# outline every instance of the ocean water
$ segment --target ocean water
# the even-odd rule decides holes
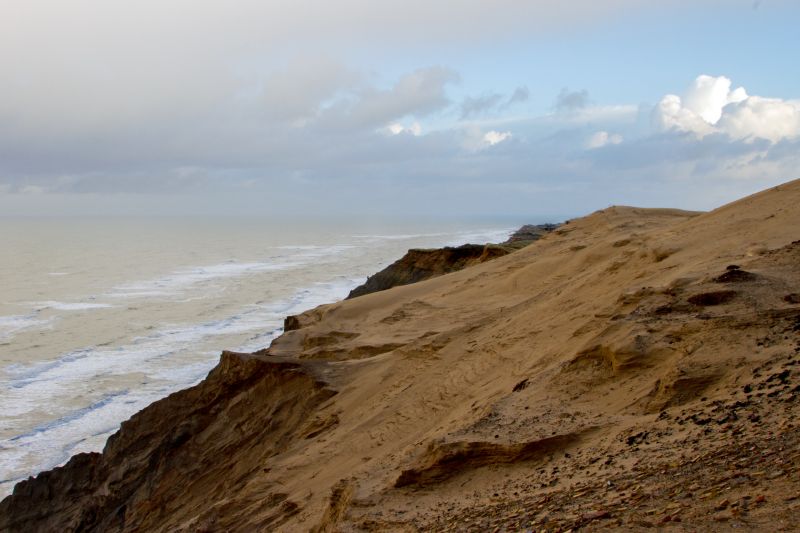
[[[344,298],[350,290],[412,248],[503,241],[519,224],[491,220],[412,222],[377,220],[278,221],[265,218],[0,218],[0,497],[9,493],[17,481],[63,463],[78,452],[99,451],[121,422],[155,400],[199,382],[216,363],[222,349],[252,351],[266,347],[282,330],[283,317]]]

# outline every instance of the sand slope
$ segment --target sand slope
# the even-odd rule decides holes
[[[607,528],[633,529],[661,526],[690,531],[735,529],[791,530],[800,528],[800,432],[795,420],[800,402],[800,182],[795,181],[704,214],[674,210],[612,207],[573,221],[518,252],[452,274],[315,309],[303,315],[268,349],[250,356],[227,354],[205,383],[156,403],[125,424],[103,453],[75,458],[69,465],[22,484],[0,506],[2,530],[186,530],[379,531]]]

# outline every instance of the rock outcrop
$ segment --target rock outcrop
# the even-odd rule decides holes
[[[411,249],[400,259],[381,271],[369,277],[365,283],[352,290],[347,297],[349,299],[392,288],[396,286],[411,284],[445,274],[461,270],[467,267],[501,257],[529,245],[558,227],[555,223],[542,225],[525,225],[513,233],[507,241],[499,244],[467,244],[456,247],[447,247],[436,249]]]
[[[253,354],[224,353],[218,367],[201,384],[158,401],[127,421],[100,454],[81,454],[63,466],[23,482],[0,505],[0,531],[469,531],[674,528],[679,531],[797,531],[800,527],[800,266],[800,180],[703,214],[676,210],[611,207],[566,224],[519,251],[451,274],[321,307],[299,314],[269,348]]]

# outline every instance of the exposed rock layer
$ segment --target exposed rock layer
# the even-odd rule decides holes
[[[457,247],[446,247],[438,249],[411,249],[400,259],[381,271],[369,277],[366,282],[350,292],[347,299],[353,298],[403,285],[414,283],[437,276],[461,270],[467,267],[501,257],[532,243],[559,226],[553,224],[525,225],[511,235],[507,241],[500,244],[467,244]]]
[[[253,355],[227,353],[203,383],[159,401],[127,421],[101,454],[78,455],[65,466],[19,484],[0,505],[0,531],[457,531],[605,529],[631,530],[668,525],[678,531],[799,530],[800,526],[800,295],[800,182],[793,182],[707,213],[612,207],[572,221],[518,252],[447,275],[311,310],[298,316],[270,348]]]

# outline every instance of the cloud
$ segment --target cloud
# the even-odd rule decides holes
[[[360,128],[370,128],[408,116],[425,117],[442,110],[451,103],[446,93],[447,86],[459,81],[459,75],[451,69],[440,67],[429,67],[419,69],[404,75],[390,89],[382,89],[372,86],[363,87],[339,101],[334,102],[321,112],[320,119],[330,126]]]
[[[442,65],[413,69],[389,78],[319,55],[303,54],[259,70],[259,75],[217,100],[204,96],[185,108],[166,110],[166,117],[133,116],[103,122],[99,108],[85,111],[94,118],[81,124],[52,120],[39,130],[21,128],[8,114],[0,116],[0,212],[23,212],[38,205],[57,211],[73,204],[77,213],[119,198],[148,210],[192,209],[199,205],[211,211],[284,212],[343,212],[355,205],[362,211],[390,212],[411,204],[421,212],[447,210],[486,213],[501,207],[515,213],[549,213],[568,205],[572,215],[611,202],[657,205],[677,203],[691,208],[714,205],[702,193],[712,186],[729,196],[714,197],[716,203],[796,176],[800,163],[800,144],[792,118],[796,108],[793,101],[749,96],[716,77],[693,83],[684,96],[667,96],[656,106],[589,104],[589,91],[563,91],[565,112],[534,116],[502,114],[502,110],[530,99],[527,87],[489,92],[484,102],[474,99],[473,111],[481,121],[458,121],[466,103],[449,97],[460,74]],[[156,200],[171,195],[192,198],[184,202]]]
[[[461,119],[463,120],[475,115],[496,109],[503,98],[501,94],[491,94],[478,97],[469,97],[465,98],[461,105]]]
[[[723,76],[715,77],[701,74],[689,87],[682,97],[672,94],[665,95],[653,111],[653,124],[660,131],[680,131],[692,133],[701,138],[712,133],[722,133],[733,139],[753,139],[760,138],[775,142],[800,135],[800,102],[748,95],[743,87],[731,91],[731,80]]]
[[[573,0],[570,11],[544,0],[461,0],[457,7],[420,0],[343,0],[335,2],[297,0],[290,6],[278,1],[234,0],[224,3],[201,0],[106,2],[95,0],[10,0],[4,3],[0,48],[2,98],[0,112],[4,124],[14,125],[13,138],[34,143],[54,137],[104,137],[121,129],[134,130],[132,137],[142,137],[178,122],[195,131],[257,111],[240,108],[260,86],[260,76],[274,72],[262,95],[271,117],[292,122],[312,113],[321,94],[350,81],[336,76],[348,76],[330,65],[317,65],[318,71],[291,64],[292,58],[320,55],[342,58],[352,57],[354,50],[366,50],[379,58],[413,49],[421,53],[443,43],[460,47],[466,53],[493,44],[497,38],[555,32],[636,8],[637,0],[613,0],[613,6],[598,6],[593,0]],[[285,83],[289,79],[305,80],[305,84],[293,87]],[[288,100],[284,108],[272,103],[281,95]]]
[[[527,101],[530,96],[530,92],[528,88],[524,86],[517,87],[508,97],[498,93],[488,94],[477,97],[466,97],[461,104],[461,112],[460,119],[464,120],[474,116],[488,113],[488,112],[505,110],[514,105]]]
[[[414,122],[409,126],[406,127],[399,123],[393,123],[387,128],[390,134],[395,135],[404,134],[402,133],[410,134],[414,136],[420,136],[422,132],[421,126],[418,122]]]
[[[172,169],[191,167],[206,169],[207,173],[225,176],[228,168],[273,168],[266,176],[310,163],[309,152],[317,151],[316,157],[329,157],[332,150],[348,151],[345,145],[363,143],[363,138],[393,123],[407,124],[436,114],[452,105],[446,91],[459,77],[453,70],[435,66],[417,69],[401,75],[390,83],[328,59],[305,56],[272,70],[241,93],[191,110],[165,111],[164,116],[150,117],[145,113],[127,120],[110,116],[105,122],[73,121],[61,114],[39,127],[0,113],[0,177],[16,183],[26,180],[54,181],[60,176],[86,176],[56,185],[62,191],[79,183],[99,185],[101,178],[108,181],[107,189],[113,189],[115,180],[127,189],[136,183],[125,176],[151,175],[172,183]],[[141,179],[141,190],[150,190],[154,184],[148,179]],[[85,109],[87,116],[99,111],[88,105]]]
[[[486,133],[483,137],[484,142],[491,146],[501,143],[512,137],[511,132],[500,132],[492,130]]]
[[[525,86],[517,87],[510,97],[509,97],[506,105],[509,106],[519,103],[522,103],[528,101],[530,97],[530,90]]]
[[[712,125],[717,123],[722,115],[723,108],[728,104],[744,101],[747,97],[746,91],[741,87],[731,91],[731,80],[723,76],[713,77],[706,75],[702,75],[697,77],[685,94],[682,105],[687,109],[700,116],[703,120]]]
[[[761,138],[776,142],[781,140],[794,138],[800,135],[800,101],[789,101],[773,98],[764,98],[756,96],[752,96],[726,106],[725,111],[717,125],[723,131],[735,139],[754,138]]]
[[[270,72],[263,82],[262,99],[265,116],[271,120],[295,122],[309,119],[317,115],[322,104],[342,91],[355,89],[363,80],[363,75],[328,57],[295,57],[283,67]]]
[[[589,149],[593,149],[600,148],[609,144],[615,145],[623,142],[623,137],[618,134],[611,134],[606,131],[598,131],[589,138],[586,143],[586,147]]]
[[[586,108],[589,103],[589,92],[585,89],[578,91],[570,91],[566,88],[562,88],[556,99],[554,107],[558,112],[567,112],[579,110]]]

